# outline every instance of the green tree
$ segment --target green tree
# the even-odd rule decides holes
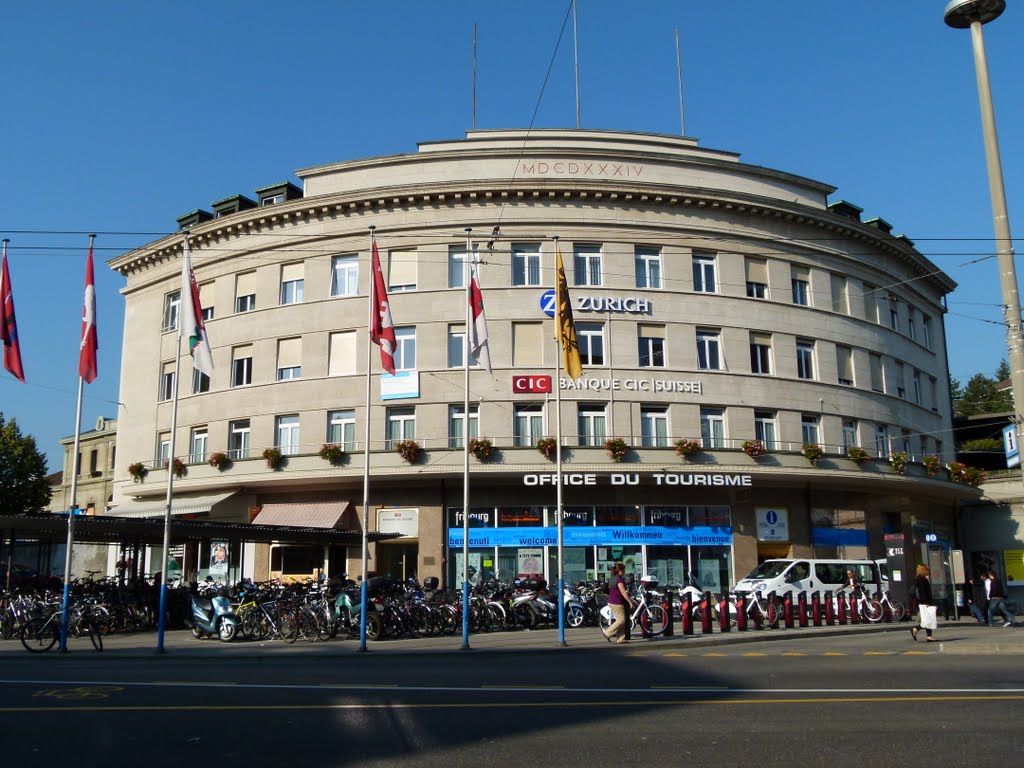
[[[35,439],[30,436],[22,436],[15,419],[5,421],[4,416],[0,411],[0,514],[7,515],[43,511],[49,504],[51,493],[46,477],[47,467],[45,456],[37,450]]]
[[[1009,380],[1011,376],[1011,370],[1006,359],[1002,359],[995,373],[995,378],[997,382],[1000,382]]]
[[[954,414],[959,417],[963,417],[984,414],[1009,412],[1013,410],[1013,400],[1010,391],[997,389],[998,381],[984,374],[979,373],[972,376],[965,387],[959,389],[959,383],[954,381],[959,391],[954,390]]]

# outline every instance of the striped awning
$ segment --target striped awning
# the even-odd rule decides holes
[[[287,526],[295,526],[336,529],[354,528],[354,525],[343,526],[343,518],[351,506],[351,502],[344,500],[339,501],[278,503],[264,504],[261,510],[252,521],[252,525]]]
[[[171,517],[209,513],[215,505],[234,495],[234,491],[217,494],[182,496],[174,496],[171,507]],[[164,517],[166,508],[166,499],[158,500],[144,500],[124,502],[106,512],[107,516],[134,518],[149,518]]]

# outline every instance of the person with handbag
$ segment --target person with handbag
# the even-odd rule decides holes
[[[919,564],[916,568],[915,578],[912,586],[911,593],[915,598],[918,604],[919,618],[919,626],[912,627],[910,631],[914,640],[917,640],[920,629],[925,629],[927,642],[935,642],[932,631],[937,628],[937,611],[933,598],[930,580],[930,570],[927,565]]]

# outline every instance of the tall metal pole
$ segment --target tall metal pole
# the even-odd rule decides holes
[[[469,598],[470,594],[469,567],[469,525],[470,503],[469,461],[470,419],[469,387],[470,383],[469,362],[469,332],[470,324],[473,320],[470,310],[471,296],[470,276],[471,234],[472,228],[466,226],[466,249],[463,273],[465,292],[464,310],[465,314],[465,325],[463,341],[464,373],[463,466],[463,577],[462,600],[463,616],[462,639],[462,650],[470,650],[469,633]]]
[[[684,113],[683,90],[680,45],[680,38],[678,29],[675,29],[675,35],[677,66],[677,74],[679,98],[679,105],[681,129],[681,135],[685,136],[685,120]]]
[[[363,506],[362,527],[361,563],[359,651],[363,652],[367,651],[366,636],[368,601],[368,517],[369,495],[370,441],[371,432],[370,427],[372,342],[368,335],[367,341],[365,397],[364,432]],[[372,253],[375,242],[375,228],[372,224],[369,228],[371,239],[371,256],[368,274],[368,318],[367,333],[369,334],[374,326],[375,299],[379,302],[379,297],[375,296],[374,282],[375,278]]]
[[[1006,203],[997,133],[982,29],[982,25],[997,18],[1005,8],[1005,0],[953,0],[947,4],[944,13],[946,23],[954,28],[971,30],[993,217],[995,241],[1004,311],[1004,317],[1014,402],[1014,420],[1019,426],[1022,421],[1021,413],[1024,402],[1024,334],[1011,234]]]
[[[472,81],[472,128],[476,130],[476,110],[477,64],[477,25],[474,21],[473,30],[473,58]]]
[[[572,6],[573,16],[574,52],[574,67],[575,81],[576,103],[576,126],[578,130],[581,126],[580,88],[579,79],[578,41],[577,6],[576,0],[573,0]]]
[[[556,422],[556,507],[557,539],[557,599],[556,603],[559,614],[558,619],[558,644],[565,646],[564,568],[563,570],[563,496],[561,409],[560,383],[562,350],[562,322],[559,297],[557,294],[559,281],[556,267],[555,334],[556,350],[553,383],[556,394],[555,418]],[[554,236],[554,247],[557,255],[559,238]]]
[[[78,462],[80,446],[80,435],[81,415],[84,380],[79,375],[75,424],[75,437],[72,456],[72,468],[71,503],[69,509],[66,543],[64,578],[62,601],[62,616],[59,648],[61,652],[67,652],[67,641],[70,599],[70,589],[74,536],[75,516],[77,512],[77,485],[79,470]]]

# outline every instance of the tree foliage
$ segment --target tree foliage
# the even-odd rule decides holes
[[[38,451],[34,437],[22,435],[15,418],[5,422],[4,415],[0,411],[0,514],[15,514],[44,511],[50,501],[51,491],[46,479],[47,467],[45,456]]]
[[[971,377],[966,386],[962,386],[958,380],[951,378],[951,396],[953,400],[955,417],[965,417],[983,414],[1013,412],[1014,408],[1012,395],[1009,389],[998,389],[998,384],[1009,377],[1009,367],[1004,359],[997,369],[994,377],[979,373]]]

